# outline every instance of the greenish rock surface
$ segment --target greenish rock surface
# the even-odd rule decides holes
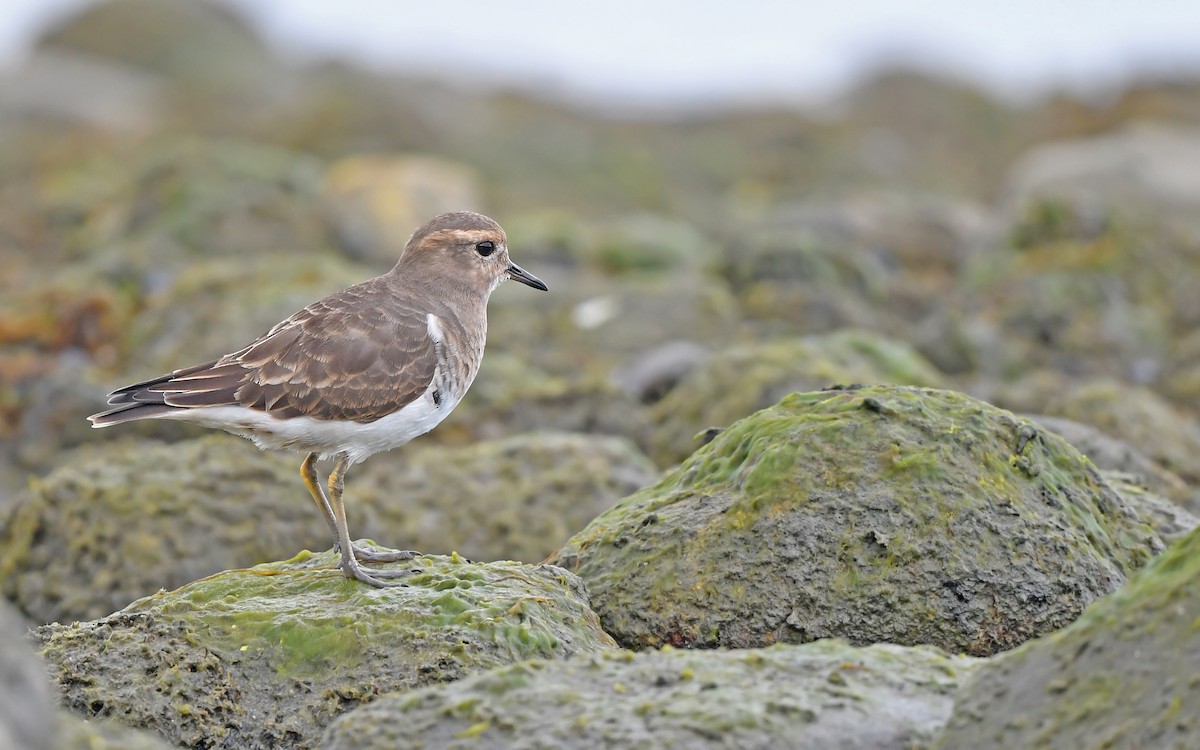
[[[1088,748],[1185,750],[1200,746],[1200,578],[1200,531],[1195,531],[1172,546],[1115,593],[1093,604],[1072,626],[1039,639],[983,665],[956,700],[955,710],[937,746],[942,749],[977,748],[1046,750]]]
[[[1101,475],[1108,484],[1119,493],[1125,502],[1137,516],[1153,529],[1166,544],[1172,544],[1187,535],[1200,524],[1200,517],[1184,507],[1161,495],[1149,488],[1143,476],[1112,470],[1101,470]]]
[[[86,720],[62,710],[59,715],[57,733],[54,746],[57,750],[167,750],[173,746],[149,731],[130,728],[110,720]]]
[[[1200,484],[1200,423],[1149,389],[1106,380],[1092,382],[1061,394],[1046,405],[1047,414],[1067,417],[1093,425],[1110,435],[1122,439],[1190,484]]]
[[[363,529],[390,544],[436,553],[457,552],[473,560],[511,559],[534,563],[545,559],[579,529],[625,496],[656,480],[659,472],[635,446],[622,438],[539,431],[460,447],[412,446],[373,458],[349,481],[347,493],[354,529]]]
[[[100,618],[159,588],[171,589],[208,574],[290,556],[300,549],[330,545],[330,534],[299,476],[299,456],[263,452],[234,436],[212,434],[167,445],[121,439],[79,449],[63,467],[36,482],[14,507],[0,534],[0,591],[36,623]],[[455,447],[419,442],[373,458],[347,476],[346,502],[351,532],[401,547],[439,553],[458,552],[472,559],[543,560],[572,534],[613,503],[656,479],[658,470],[630,443],[622,438],[558,433],[531,433]]]
[[[329,543],[330,533],[302,483],[296,458],[262,452],[234,436],[213,435],[168,445],[121,439],[81,449],[50,475],[36,481],[14,507],[0,531],[0,591],[36,623],[94,619],[114,612],[139,597],[226,569],[290,557],[303,548]]]
[[[341,577],[334,553],[304,553],[288,561],[214,575],[172,591],[149,596],[108,617],[90,622],[44,626],[34,631],[65,706],[85,717],[106,717],[130,727],[151,729],[173,744],[192,747],[313,748],[322,728],[343,711],[374,699],[381,693],[458,679],[475,671],[532,658],[552,658],[608,649],[614,645],[587,604],[585,589],[576,577],[558,568],[510,563],[471,564],[457,557],[418,557],[401,565],[412,570],[403,587],[376,589]]]
[[[928,744],[949,715],[956,688],[977,662],[967,657],[949,657],[933,648],[876,645],[858,649],[839,640],[800,645],[778,645],[763,649],[698,652],[669,649],[643,653],[609,652],[557,661],[529,661],[477,674],[456,682],[388,696],[340,718],[324,733],[322,750],[388,750],[407,747],[537,750],[609,747],[632,748],[760,748],[797,747],[834,750],[908,750]]]
[[[735,423],[658,482],[619,502],[569,541],[552,561],[582,575],[607,631],[631,649],[671,645],[743,647],[841,637],[858,644],[881,642],[935,645],[955,654],[990,655],[1071,623],[1092,601],[1115,590],[1163,546],[1089,463],[1063,439],[1005,411],[956,392],[906,387],[879,386],[789,395],[774,406]]]
[[[775,402],[790,392],[811,390],[839,384],[884,383],[937,386],[943,382],[938,372],[907,344],[860,331],[845,331],[832,334],[737,346],[718,353],[690,374],[650,410],[650,429],[642,443],[651,457],[661,465],[670,465],[685,459],[697,446],[696,433],[710,427],[723,427]]]

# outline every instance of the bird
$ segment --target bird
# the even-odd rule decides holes
[[[279,323],[246,346],[214,360],[116,389],[107,396],[108,409],[87,417],[95,429],[143,419],[175,420],[223,430],[251,440],[260,448],[305,453],[299,473],[329,527],[343,576],[377,587],[404,585],[387,579],[403,577],[408,571],[363,566],[409,559],[418,553],[405,550],[383,552],[355,547],[349,534],[343,499],[346,470],[376,453],[396,448],[433,429],[459,404],[478,372],[485,348],[487,299],[503,281],[513,280],[545,292],[548,285],[510,260],[506,234],[497,222],[479,213],[464,211],[439,214],[413,232],[392,270],[313,303]],[[318,478],[316,462],[333,460],[324,489]]]

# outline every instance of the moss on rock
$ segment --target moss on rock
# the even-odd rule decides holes
[[[948,716],[956,686],[976,663],[970,658],[947,656],[934,649],[878,645],[860,649],[834,639],[800,646],[778,645],[766,649],[700,652],[669,649],[645,653],[607,652],[552,662],[529,661],[473,675],[457,682],[391,695],[342,717],[326,730],[322,750],[386,750],[413,747],[531,750],[535,748],[658,747],[767,749],[776,747],[906,749],[929,742]]]
[[[632,444],[620,438],[562,433],[529,433],[462,447],[415,446],[373,459],[352,481],[354,528],[367,529],[394,544],[436,552],[457,551],[472,559],[509,559],[536,562],[544,559],[579,529],[623,497],[655,480],[659,472]]]
[[[80,715],[107,717],[133,727],[152,729],[172,743],[195,747],[312,748],[321,728],[340,713],[389,691],[458,679],[474,671],[531,658],[551,658],[611,648],[612,643],[587,605],[584,586],[572,575],[558,568],[511,563],[471,564],[457,557],[420,557],[402,564],[414,569],[402,588],[376,589],[341,577],[334,553],[305,553],[287,561],[213,575],[172,591],[151,595],[104,619],[70,625],[46,625],[35,631],[65,704]]]
[[[878,386],[795,394],[729,427],[659,482],[619,502],[572,539],[553,560],[583,576],[607,631],[624,645],[636,648],[663,644],[741,647],[842,636],[854,643],[932,644],[951,651],[987,656],[1070,623],[1089,603],[1113,590],[1163,546],[1159,538],[1132,513],[1091,464],[1060,437],[1037,429],[1036,424],[954,391]]]
[[[1117,592],[1095,603],[1070,627],[1038,639],[983,666],[957,699],[954,714],[938,744],[938,748],[1027,748],[1034,750],[1093,748],[1192,748],[1200,746],[1200,621],[1200,531],[1194,531],[1168,549]]]
[[[908,345],[862,331],[844,331],[832,334],[734,347],[719,353],[689,375],[650,410],[651,427],[643,443],[651,457],[662,466],[683,461],[697,446],[695,438],[698,432],[712,426],[722,427],[776,402],[789,392],[812,390],[837,384],[886,383],[937,386],[943,381],[939,373]]]

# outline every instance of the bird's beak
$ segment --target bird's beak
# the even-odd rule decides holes
[[[548,291],[546,284],[536,277],[529,273],[510,261],[507,268],[507,272],[508,278],[522,283],[539,290]]]

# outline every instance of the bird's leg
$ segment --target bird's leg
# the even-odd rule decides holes
[[[334,519],[342,570],[345,576],[378,587],[396,586],[405,584],[384,581],[380,578],[400,577],[408,575],[411,571],[401,570],[377,570],[362,567],[356,558],[348,530],[343,501],[344,478],[349,462],[347,454],[339,453],[336,457],[332,472],[329,477],[329,500]]]
[[[316,469],[317,453],[309,453],[302,464],[301,469],[301,475],[312,497],[322,514],[329,528],[335,549],[339,548],[338,532],[334,515],[329,499],[317,477]]]
[[[301,467],[301,474],[308,489],[329,527],[335,551],[340,551],[341,547],[334,514],[328,497],[316,473],[317,454],[309,453]],[[353,554],[360,562],[385,563],[411,559],[420,553],[409,550],[399,550],[388,552],[378,552],[353,545]]]

